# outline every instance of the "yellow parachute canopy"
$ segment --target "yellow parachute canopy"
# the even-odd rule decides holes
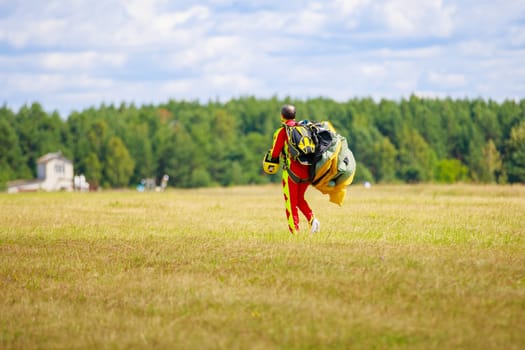
[[[347,186],[351,184],[355,175],[356,164],[353,154],[349,148],[346,139],[342,136],[335,133],[335,130],[329,122],[323,122],[330,130],[334,131],[334,139],[331,145],[323,154],[320,160],[316,162],[312,185],[318,190],[324,194],[328,194],[330,202],[337,204],[341,206],[345,199]]]

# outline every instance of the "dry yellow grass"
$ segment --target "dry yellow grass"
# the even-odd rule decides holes
[[[344,207],[334,206],[312,188],[307,195],[322,224],[322,232],[314,237],[304,232],[296,236],[288,235],[279,186],[245,187],[223,189],[173,190],[162,193],[139,193],[133,192],[0,194],[0,349],[73,348],[246,349],[522,349],[525,343],[525,187],[521,186],[378,186],[368,189],[351,185]]]

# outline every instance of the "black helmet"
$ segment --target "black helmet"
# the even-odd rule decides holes
[[[296,115],[296,110],[295,106],[286,104],[287,105],[283,105],[281,109],[281,115],[286,119],[294,119]]]

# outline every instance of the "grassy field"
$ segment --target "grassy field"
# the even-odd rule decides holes
[[[125,192],[0,194],[0,349],[465,349],[525,349],[525,186],[376,186],[369,189],[356,185],[349,187],[346,203],[338,208],[313,188],[306,194],[323,226],[320,234],[311,237],[305,229],[295,237],[287,232],[282,195],[278,186],[175,190],[159,193]]]

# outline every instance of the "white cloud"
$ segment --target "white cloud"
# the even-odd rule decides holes
[[[510,44],[514,47],[520,48],[525,46],[525,28],[522,26],[513,26],[509,28],[508,36],[511,38],[509,38]]]
[[[0,28],[8,28],[1,31],[0,38],[5,38],[13,47],[22,48],[35,45],[40,46],[81,47],[89,46],[102,48],[144,46],[159,45],[177,39],[181,39],[177,32],[181,30],[192,21],[202,24],[209,19],[210,13],[207,7],[198,5],[185,9],[174,11],[167,11],[163,1],[129,1],[125,0],[107,1],[95,6],[90,1],[80,0],[65,5],[61,2],[57,3],[53,1],[45,2],[34,1],[30,7],[28,1],[22,3],[19,10],[14,16],[0,21]],[[192,30],[199,30],[197,24]],[[186,29],[183,38],[189,34]]]
[[[388,72],[386,66],[382,64],[364,64],[361,69],[363,75],[372,79],[384,79],[388,74]]]
[[[423,48],[395,49],[389,49],[371,50],[368,55],[371,56],[382,59],[397,59],[412,60],[432,59],[439,56],[443,55],[445,50],[443,47],[431,45],[432,46],[421,47]]]
[[[59,92],[63,90],[74,89],[106,89],[114,87],[114,82],[110,79],[98,78],[94,78],[88,75],[79,75],[49,74],[29,74],[17,73],[10,76],[7,80],[7,87],[9,90],[27,93],[45,92],[47,94]]]
[[[394,32],[393,34],[397,36],[424,36],[428,35],[438,37],[447,37],[451,35],[454,29],[454,24],[453,17],[456,7],[444,4],[443,0],[427,0],[423,1],[403,0],[392,0],[380,5],[377,5],[388,29]]]
[[[349,16],[353,15],[362,8],[365,7],[371,3],[371,0],[335,0],[334,3],[337,12],[344,16]]]
[[[287,26],[286,30],[291,33],[296,34],[306,35],[311,34],[315,34],[319,35],[325,24],[328,19],[324,13],[322,12],[323,8],[323,3],[312,3],[307,6],[301,11],[297,13],[290,17]]]
[[[105,0],[95,4],[86,0],[70,1],[66,7],[61,0],[19,0],[5,5],[0,2],[0,80],[4,88],[0,90],[0,103],[16,104],[25,101],[40,101],[45,106],[66,111],[113,101],[164,101],[170,97],[206,100],[219,97],[223,100],[241,95],[310,97],[325,96],[340,100],[358,96],[396,98],[414,93],[498,97],[523,95],[525,30],[522,17],[525,10],[525,0],[518,0],[500,3],[469,0],[395,0],[383,1],[359,0],[235,2],[224,0],[174,2],[167,0]]]
[[[221,90],[225,88],[233,91],[237,91],[237,94],[241,94],[246,91],[254,90],[257,86],[257,80],[253,79],[241,74],[216,74],[210,76],[208,80],[211,82],[211,86],[215,89]]]
[[[22,48],[32,44],[44,45],[51,44],[57,40],[55,38],[59,37],[61,33],[67,30],[67,26],[65,20],[48,19],[43,20],[25,21],[14,26],[9,22],[4,24],[10,28],[5,31],[4,36],[7,42],[11,44],[16,48]]]
[[[465,86],[467,82],[466,78],[463,74],[451,73],[446,73],[432,71],[428,73],[428,81],[432,84],[434,84],[442,88],[455,88]]]
[[[146,47],[154,45],[166,45],[170,47],[176,46],[182,43],[187,43],[191,41],[196,33],[201,36],[207,28],[206,23],[210,16],[208,8],[201,6],[192,7],[188,9],[175,12],[170,12],[166,11],[162,8],[158,8],[152,3],[139,0],[128,3],[125,3],[126,11],[130,16],[117,29],[114,35],[109,34],[109,41],[116,46]],[[187,28],[188,22],[196,21],[196,24]]]
[[[477,40],[468,40],[461,42],[457,45],[457,54],[470,59],[493,57],[502,49],[498,48],[494,42],[488,42],[476,39]]]
[[[91,70],[101,66],[108,66],[114,68],[121,67],[126,61],[126,55],[115,53],[100,53],[93,51],[88,52],[73,53],[59,52],[42,54],[36,57],[42,67],[49,70],[60,70],[58,71],[71,70],[82,71]]]

